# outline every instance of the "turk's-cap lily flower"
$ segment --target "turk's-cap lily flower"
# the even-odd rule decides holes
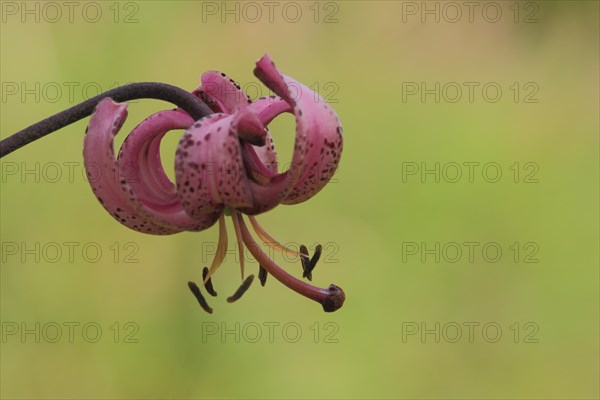
[[[231,216],[240,254],[241,274],[244,279],[244,245],[260,265],[259,278],[263,286],[269,273],[282,283],[297,292],[322,304],[325,311],[335,311],[341,307],[345,299],[344,291],[333,284],[324,289],[313,286],[288,274],[260,249],[245,223],[245,214],[259,238],[268,246],[285,254],[300,257],[305,277],[312,280],[312,271],[320,255],[320,245],[311,259],[303,245],[299,252],[282,245],[271,237],[254,217],[281,204],[295,204],[308,200],[325,186],[335,172],[339,162],[343,145],[342,129],[337,115],[321,96],[293,79],[280,73],[269,56],[265,55],[257,62],[254,74],[276,95],[252,101],[236,83],[221,72],[211,71],[202,74],[201,85],[192,93],[204,101],[214,113],[196,121],[182,109],[162,111],[152,115],[139,124],[126,138],[116,158],[112,143],[127,115],[127,103],[118,104],[107,97],[99,103],[89,123],[84,140],[84,162],[95,195],[107,211],[123,225],[140,232],[160,235],[207,229],[219,221],[219,241],[212,265],[203,271],[203,286],[212,295],[216,295],[210,277],[223,261],[227,248],[226,216]],[[296,135],[293,156],[287,171],[278,172],[278,162],[273,139],[267,127],[272,120],[283,112],[295,115]],[[175,185],[167,176],[160,160],[160,142],[167,132],[176,129],[186,129],[178,145],[175,158]],[[212,312],[195,283],[190,282],[189,287],[205,310]],[[252,283],[252,274],[227,301],[232,302],[238,299]]]

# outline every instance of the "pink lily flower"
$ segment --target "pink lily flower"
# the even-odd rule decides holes
[[[305,247],[299,252],[282,245],[271,237],[254,217],[281,204],[295,204],[308,200],[325,186],[336,171],[343,147],[342,129],[337,115],[322,97],[293,79],[280,73],[269,56],[265,55],[256,63],[255,76],[277,95],[252,101],[234,81],[217,71],[205,72],[201,78],[201,84],[193,93],[204,101],[215,113],[196,121],[181,109],[162,111],[152,115],[138,125],[127,137],[116,159],[113,147],[113,138],[119,131],[127,115],[127,103],[117,104],[107,97],[99,103],[89,123],[83,146],[84,163],[88,173],[93,191],[104,208],[123,225],[143,233],[160,235],[204,230],[219,222],[219,240],[213,263],[203,273],[204,287],[213,295],[211,276],[223,262],[227,247],[226,215],[231,217],[238,244],[242,281],[244,277],[244,245],[260,265],[259,277],[264,287],[268,272],[290,289],[320,303],[325,311],[331,312],[340,308],[345,300],[344,290],[332,284],[327,288],[318,288],[288,274],[262,251],[245,223],[246,216],[258,237],[268,246],[287,255],[297,256],[301,259],[305,277],[310,277],[320,253],[320,247],[310,261]],[[267,127],[274,118],[285,112],[295,115],[296,135],[293,155],[289,170],[279,172],[274,143]],[[167,132],[174,129],[187,129],[177,148],[175,164],[175,184],[170,181],[161,164],[159,148],[161,140]],[[212,312],[195,283],[190,282],[189,287],[205,310]],[[232,302],[238,299],[251,284],[252,274],[228,301]]]

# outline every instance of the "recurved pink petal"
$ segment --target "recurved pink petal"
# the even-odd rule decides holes
[[[262,124],[266,127],[276,117],[282,113],[287,112],[291,112],[292,109],[286,101],[277,96],[270,96],[261,98],[254,102],[249,106],[258,116]],[[267,130],[266,145],[260,147],[256,146],[251,146],[251,150],[253,150],[258,158],[266,168],[274,174],[276,174],[278,170],[278,161],[274,143],[271,133]]]
[[[291,78],[280,73],[268,54],[258,61],[254,73],[264,84],[289,104],[296,118],[296,138],[291,166],[286,173],[286,185],[281,194],[283,204],[294,204],[307,200],[323,188],[333,175],[338,166],[343,145],[342,127],[336,114],[320,95]]]
[[[254,146],[247,142],[242,143],[243,148],[242,155],[247,174],[251,179],[248,183],[252,194],[253,206],[240,209],[244,214],[255,215],[270,210],[280,203],[288,185],[286,173],[278,174],[278,161],[272,136],[267,130],[267,137],[263,146]],[[291,112],[291,107],[286,101],[277,96],[262,97],[251,104],[248,108],[255,112],[263,126],[267,125],[277,116],[284,112]]]
[[[187,113],[179,109],[158,112],[150,116],[137,126],[128,136],[122,146],[118,161],[120,172],[130,186],[136,196],[132,200],[137,208],[143,208],[152,215],[153,219],[163,225],[193,231],[203,230],[213,225],[219,217],[219,213],[212,213],[204,215],[196,215],[193,219],[184,211],[174,185],[165,174],[160,156],[160,142],[167,132],[176,129],[187,129],[195,122]]]
[[[118,161],[121,173],[125,177],[140,201],[153,206],[167,206],[178,200],[175,194],[175,186],[166,175],[160,157],[160,142],[168,131],[176,129],[186,129],[195,122],[188,114],[181,110],[169,110],[156,113],[148,117],[132,130],[123,143],[120,150]]]
[[[220,114],[214,114],[200,120],[190,127],[180,142],[176,155],[176,174],[177,192],[181,199],[183,207],[191,217],[201,214],[221,211],[223,207],[238,208],[244,208],[253,206],[253,200],[243,162],[239,135],[265,135],[264,128],[256,114],[246,107],[239,110],[234,115]]]
[[[127,104],[117,104],[109,98],[104,98],[98,105],[89,123],[84,140],[83,152],[84,164],[91,187],[99,201],[112,216],[124,225],[140,232],[152,234],[173,234],[182,230],[160,224],[154,221],[144,212],[135,206],[135,196],[130,186],[120,172],[118,164],[114,154],[113,143],[114,137],[118,132],[127,116]]]
[[[238,84],[224,73],[216,71],[207,71],[201,75],[201,85],[192,93],[199,95],[215,111],[231,114],[252,102],[248,95],[244,92]]]

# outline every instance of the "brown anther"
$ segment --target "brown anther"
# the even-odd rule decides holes
[[[265,285],[267,280],[268,274],[267,270],[261,265],[259,266],[259,270],[258,277],[262,287],[266,286]]]
[[[207,313],[212,314],[214,310],[210,307],[201,293],[199,288],[195,283],[190,281],[189,283],[188,281],[188,286],[192,293],[195,297],[200,305]]]
[[[218,293],[214,290],[211,279],[210,277],[204,286],[207,291],[211,296],[216,297]],[[203,282],[205,279],[209,272],[209,268],[205,267],[204,266],[202,275],[203,277]]]
[[[236,301],[242,297],[242,296],[248,289],[252,283],[254,278],[254,275],[249,275],[244,281],[241,285],[232,296],[228,297],[227,300],[228,303],[232,303]]]
[[[309,269],[308,271],[310,261],[309,259],[309,255],[307,247],[305,245],[301,245],[299,249],[300,253],[300,258],[303,270],[303,276],[305,279],[308,275]]]
[[[316,265],[320,258],[322,251],[322,247],[319,243],[316,247],[315,252],[313,256],[308,263],[307,268],[306,276],[310,282],[311,280],[312,282],[312,272],[316,266]]]

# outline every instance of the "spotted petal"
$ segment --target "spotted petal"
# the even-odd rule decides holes
[[[292,161],[289,169],[282,173],[269,175],[268,180],[254,180],[250,185],[254,200],[254,207],[240,210],[248,214],[257,214],[268,210],[280,203],[293,204],[305,201],[321,190],[329,181],[337,169],[343,145],[342,129],[338,117],[321,96],[295,80],[280,73],[268,54],[257,62],[254,74],[278,96],[253,102],[249,107],[257,112],[262,123],[266,125],[277,116],[284,112],[293,112],[296,122],[296,136]],[[257,153],[246,147],[245,157],[247,164],[261,171],[258,160],[263,160]]]
[[[254,102],[249,106],[258,116],[261,122],[267,130],[266,145],[261,147],[255,146],[247,150],[253,150],[258,158],[266,168],[276,174],[278,161],[274,142],[272,136],[268,130],[268,124],[277,116],[284,112],[290,112],[291,110],[290,106],[282,99],[277,96],[270,96],[261,98]]]
[[[267,53],[257,64],[254,73],[262,82],[291,106],[296,120],[296,137],[292,162],[286,176],[287,186],[282,192],[283,204],[293,204],[302,202],[310,198],[324,187],[336,171],[340,158],[343,144],[342,127],[336,114],[320,95],[295,80],[280,73]]]
[[[121,174],[114,154],[113,139],[120,129],[127,116],[127,104],[117,104],[107,97],[99,103],[89,123],[84,140],[83,152],[84,164],[91,187],[96,196],[105,209],[116,219],[124,225],[130,228],[141,232],[153,234],[169,234],[176,233],[182,230],[167,226],[153,220],[149,214],[138,208],[133,191],[130,186]]]
[[[253,202],[243,161],[239,136],[265,136],[265,131],[256,114],[246,107],[231,115],[221,113],[211,115],[200,120],[190,127],[180,142],[176,155],[176,179],[178,192],[185,210],[193,217],[213,212],[220,212],[224,207],[235,208],[251,207]]]
[[[193,93],[200,96],[215,111],[231,114],[252,102],[250,98],[233,79],[229,78],[224,73],[216,71],[207,71],[201,75],[201,84]]]
[[[176,129],[186,129],[195,122],[184,110],[177,109],[158,112],[150,116],[136,127],[127,137],[121,148],[118,162],[121,174],[125,177],[135,195],[135,201],[139,208],[143,206],[150,210],[153,218],[160,221],[164,225],[171,226],[181,229],[193,231],[203,230],[213,225],[219,217],[218,213],[195,216],[193,219],[184,211],[174,185],[165,174],[160,157],[160,142],[167,132]]]
[[[256,102],[252,102],[250,98],[241,88],[239,84],[222,72],[214,71],[207,71],[201,75],[201,85],[192,92],[200,97],[216,112],[231,114],[244,107],[250,105],[251,109],[258,115],[264,127],[276,116],[290,107],[284,101],[275,101],[275,96],[268,98],[263,97]],[[250,143],[245,143],[246,149],[254,156],[258,157],[262,165],[268,170],[277,173],[277,157],[272,136],[267,129],[266,134],[265,145],[257,146]]]

